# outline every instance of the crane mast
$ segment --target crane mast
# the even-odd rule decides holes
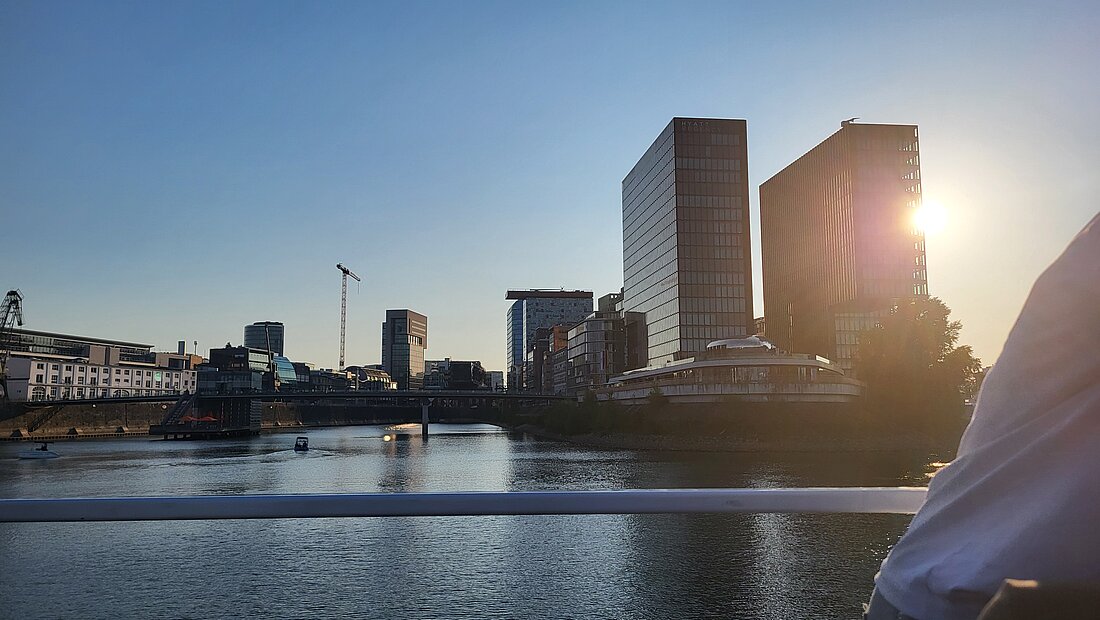
[[[0,397],[7,398],[7,361],[10,349],[10,333],[15,327],[23,325],[22,296],[19,290],[9,290],[0,306]]]
[[[339,370],[343,370],[345,363],[345,344],[346,322],[346,311],[347,279],[349,276],[361,283],[360,278],[348,268],[339,263],[335,266],[342,272],[341,309],[340,332]]]

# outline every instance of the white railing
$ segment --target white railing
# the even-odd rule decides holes
[[[54,522],[361,517],[610,514],[739,513],[915,513],[925,499],[926,487],[860,487],[856,488],[715,489],[660,489],[646,490],[324,494],[246,495],[32,499],[0,499],[0,522]]]

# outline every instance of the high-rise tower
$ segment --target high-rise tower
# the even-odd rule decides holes
[[[711,340],[748,336],[754,327],[748,204],[747,125],[745,119],[673,118],[622,182],[624,293],[624,313],[628,331],[627,356],[633,364],[659,365],[704,351]]]
[[[386,311],[386,320],[382,325],[382,367],[398,385],[398,390],[422,389],[425,370],[425,351],[427,347],[427,316],[406,309]]]
[[[827,356],[849,372],[860,332],[873,326],[897,299],[928,295],[924,235],[914,227],[914,213],[921,203],[921,189],[918,132],[916,125],[855,124],[845,121],[839,130],[765,182],[760,189],[760,209],[764,300],[767,337],[785,350]]]

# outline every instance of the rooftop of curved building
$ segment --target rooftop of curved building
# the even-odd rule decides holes
[[[754,335],[743,338],[735,338],[718,340],[708,343],[707,350],[738,349],[760,349],[773,350],[777,348],[769,341]]]

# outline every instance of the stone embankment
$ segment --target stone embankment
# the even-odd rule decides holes
[[[147,435],[150,425],[160,422],[172,402],[127,402],[125,403],[95,404],[78,403],[61,405],[36,405],[12,404],[0,410],[0,439],[26,439],[53,440],[69,438],[139,435]]]

